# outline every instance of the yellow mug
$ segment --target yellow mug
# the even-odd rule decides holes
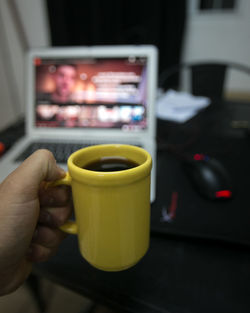
[[[68,173],[62,180],[58,180],[55,185],[65,184],[71,186],[72,191],[75,215],[75,221],[69,221],[60,228],[65,232],[78,235],[79,249],[82,255],[92,266],[105,271],[118,271],[126,269],[134,265],[144,256],[147,251],[149,246],[150,228],[150,176],[152,165],[152,160],[150,154],[142,148],[129,145],[105,144],[103,145],[90,146],[79,150],[73,153],[69,158],[67,163],[68,167]],[[126,165],[127,160],[133,163],[130,168],[124,169],[118,168],[112,168],[113,158],[120,160]],[[96,167],[100,160],[104,165],[111,164],[111,169],[105,170]]]

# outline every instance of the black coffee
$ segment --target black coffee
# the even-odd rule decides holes
[[[91,162],[84,166],[82,167],[85,169],[95,171],[105,172],[120,171],[130,169],[135,167],[139,165],[140,164],[135,163],[135,162],[125,158],[113,157],[105,157],[98,160]]]

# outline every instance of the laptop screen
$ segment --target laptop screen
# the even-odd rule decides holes
[[[64,128],[110,128],[126,130],[141,130],[147,128],[147,57],[141,57],[96,58],[84,59],[74,58],[65,60],[65,59],[38,58],[34,58],[35,74],[35,127],[39,128],[43,127]]]

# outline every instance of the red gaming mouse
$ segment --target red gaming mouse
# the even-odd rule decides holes
[[[187,175],[192,183],[193,187],[199,192],[199,194],[208,199],[216,200],[217,199],[228,199],[232,198],[232,181],[228,172],[221,162],[216,159],[203,154],[195,154],[192,159],[183,162],[184,170]]]

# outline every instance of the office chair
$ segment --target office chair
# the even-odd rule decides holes
[[[205,61],[203,62],[198,62],[182,63],[166,69],[161,74],[159,78],[159,87],[165,91],[171,88],[176,90],[180,90],[180,85],[179,80],[185,70],[189,76],[191,86],[190,87],[190,93],[197,96],[205,96],[210,98],[214,100],[219,100],[223,99],[225,90],[225,80],[230,69],[240,71],[250,76],[250,67],[241,64],[230,62],[225,63],[221,62],[209,61]]]

